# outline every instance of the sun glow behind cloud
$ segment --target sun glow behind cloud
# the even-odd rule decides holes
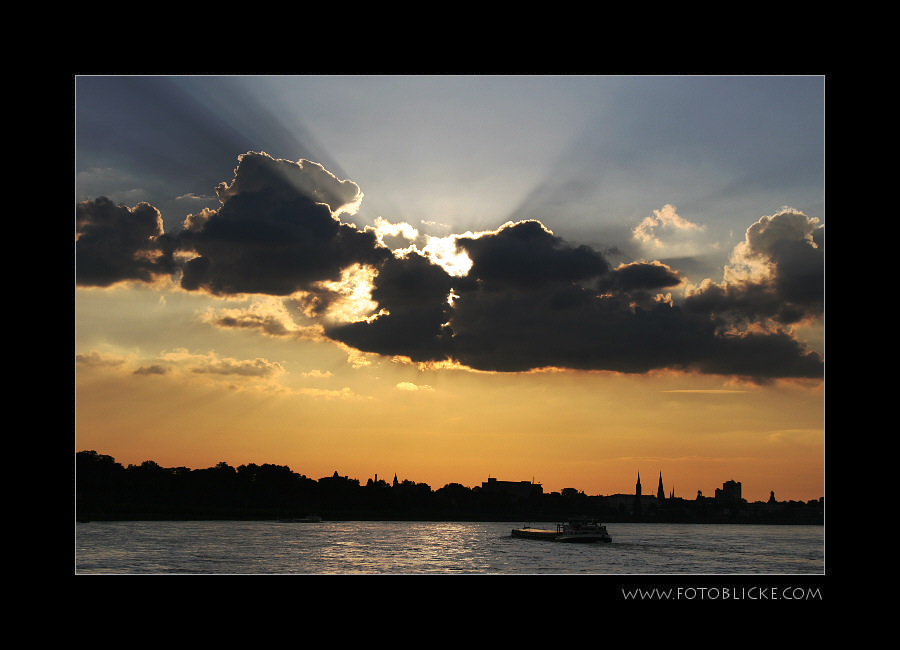
[[[476,237],[480,235],[469,232],[462,235],[436,236],[424,234],[408,223],[392,223],[382,217],[378,217],[375,221],[374,230],[381,244],[392,249],[395,254],[402,257],[414,252],[420,253],[442,268],[450,275],[454,277],[461,277],[466,275],[472,267],[472,261],[466,253],[457,246],[457,240],[463,237]],[[399,239],[393,248],[389,242],[388,238]]]
[[[322,281],[316,284],[317,288],[335,296],[329,303],[323,315],[327,320],[342,322],[356,322],[366,320],[375,316],[378,308],[378,303],[372,299],[373,280],[378,272],[370,266],[366,265],[355,264],[343,270],[341,281]]]

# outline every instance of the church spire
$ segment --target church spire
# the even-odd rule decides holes
[[[636,514],[641,514],[642,510],[642,506],[641,501],[642,497],[641,490],[641,485],[639,472],[638,471],[637,481],[635,491],[635,495],[633,507],[633,512]]]
[[[658,489],[657,494],[657,498],[661,500],[665,500],[665,494],[663,486],[663,482],[662,477],[660,472]]]

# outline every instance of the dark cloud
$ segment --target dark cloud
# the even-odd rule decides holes
[[[338,179],[320,164],[306,160],[295,162],[274,159],[266,154],[250,152],[240,156],[232,184],[220,183],[216,190],[220,200],[225,205],[230,198],[249,195],[262,196],[271,203],[290,203],[300,196],[324,204],[335,214],[345,210],[352,211],[352,206],[362,199],[362,193],[357,185],[351,181]]]
[[[707,282],[685,299],[685,308],[691,312],[719,319],[728,324],[735,322],[745,323],[769,319],[786,324],[821,318],[824,307],[824,226],[818,225],[818,221],[792,209],[786,209],[773,216],[764,217],[747,230],[745,241],[735,251],[734,265],[726,281],[720,284]]]
[[[147,281],[157,273],[174,271],[175,242],[184,258],[182,288],[219,294],[256,293],[283,296],[305,291],[311,313],[330,316],[327,306],[340,292],[319,282],[340,279],[342,271],[354,265],[370,266],[375,272],[371,298],[377,306],[369,317],[353,322],[324,322],[325,335],[361,351],[404,356],[418,362],[453,360],[475,369],[507,372],[549,367],[605,370],[635,373],[666,369],[767,378],[822,376],[822,359],[776,326],[821,313],[823,231],[802,214],[787,210],[752,226],[737,253],[731,279],[720,285],[708,281],[681,303],[668,295],[684,281],[676,269],[660,262],[638,262],[612,267],[605,255],[590,247],[570,245],[535,220],[510,223],[491,233],[457,239],[457,247],[473,262],[466,276],[457,278],[422,253],[395,254],[378,243],[374,233],[342,222],[337,215],[354,210],[362,194],[354,183],[339,180],[317,163],[276,160],[264,154],[248,153],[241,157],[232,183],[218,186],[221,208],[188,217],[183,231],[165,236],[152,207],[118,208],[101,199],[78,208],[78,283],[109,285],[116,278]]]
[[[821,359],[784,333],[720,332],[717,319],[690,311],[658,297],[658,292],[682,283],[679,273],[661,263],[632,263],[612,270],[600,254],[584,247],[571,247],[534,221],[508,225],[492,234],[461,240],[460,245],[472,258],[473,266],[465,278],[450,278],[422,257],[395,263],[400,266],[380,276],[372,296],[389,314],[372,320],[326,330],[329,336],[365,351],[407,356],[417,361],[455,360],[474,369],[510,372],[546,367],[607,370],[634,373],[666,368],[722,374],[737,374],[766,379],[782,376],[816,377],[821,375]],[[399,269],[414,272],[420,281],[413,284]],[[455,297],[450,308],[445,299],[451,290]]]
[[[414,253],[402,258],[391,258],[383,262],[374,281],[372,296],[383,313],[373,319],[326,328],[326,335],[363,351],[406,356],[415,361],[432,361],[450,359],[453,355],[453,333],[448,323],[453,311],[448,301],[455,280],[443,269],[419,254]]]
[[[257,293],[282,296],[311,288],[315,282],[340,279],[342,270],[354,264],[377,264],[389,255],[388,250],[378,245],[374,233],[360,231],[354,226],[342,223],[335,215],[361,198],[358,186],[348,181],[340,181],[315,163],[275,160],[264,154],[249,153],[242,156],[232,185],[221,184],[217,190],[223,205],[220,209],[189,220],[189,226],[179,237],[182,248],[198,254],[184,265],[182,287],[191,290],[202,288],[216,294]]]
[[[222,184],[216,189],[223,206],[217,210],[187,217],[184,231],[164,235],[158,211],[144,203],[132,209],[114,206],[107,198],[83,202],[77,208],[76,277],[78,284],[105,286],[127,280],[149,281],[154,274],[171,274],[176,271],[173,254],[177,249],[189,258],[182,268],[181,286],[188,290],[204,289],[215,294],[258,293],[283,296],[308,288],[318,281],[339,279],[343,269],[355,263],[376,264],[389,256],[388,250],[378,245],[375,235],[341,222],[337,216],[343,210],[351,209],[361,197],[358,186],[348,181],[340,181],[316,163],[276,160],[262,153],[249,153],[240,157],[232,185]]]
[[[556,281],[581,281],[606,273],[610,267],[601,254],[585,246],[572,247],[568,245],[549,231],[538,221],[530,220],[512,224],[508,224],[494,233],[476,238],[459,238],[456,245],[466,252],[473,262],[469,275],[491,287],[511,285],[526,290],[534,289]]]
[[[133,209],[115,205],[107,198],[101,197],[93,201],[85,201],[78,205],[76,211],[76,276],[79,284],[90,286],[108,286],[124,280],[151,281],[157,276],[169,275],[175,271],[174,253],[176,246],[174,240],[163,233],[162,221],[158,210],[146,203],[141,203]]]
[[[806,353],[795,341],[784,335],[740,334],[724,336],[717,332],[714,320],[692,314],[669,302],[647,300],[641,305],[625,292],[604,295],[572,284],[559,283],[538,293],[477,291],[465,294],[454,304],[454,352],[461,363],[474,368],[498,371],[521,371],[543,367],[557,367],[606,370],[633,373],[664,369],[743,375],[765,379],[782,376],[816,377],[822,373],[819,355]]]
[[[784,331],[773,332],[748,332],[737,335],[716,336],[712,338],[709,354],[688,366],[704,373],[744,376],[758,380],[767,380],[785,377],[816,378],[822,375],[822,359],[818,353],[804,348],[798,341]]]
[[[600,298],[595,292],[571,283],[558,283],[536,292],[478,290],[464,293],[455,304],[453,324],[458,358],[464,364],[478,369],[501,371],[520,371],[549,366],[642,372],[658,366],[672,365],[671,355],[661,357],[653,351],[662,347],[674,350],[675,329],[662,326],[667,312],[656,314],[633,310],[627,297]],[[663,346],[658,334],[661,327],[668,344]]]
[[[680,285],[682,280],[678,273],[665,264],[658,262],[646,263],[637,262],[628,264],[623,264],[600,279],[597,284],[597,288],[601,293],[610,292],[640,292],[657,291],[674,287]]]

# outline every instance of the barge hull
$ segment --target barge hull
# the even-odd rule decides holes
[[[526,528],[527,529],[515,529],[511,531],[513,537],[528,539],[534,539],[559,542],[564,543],[595,543],[612,542],[609,537],[578,535],[567,535],[558,531]]]
[[[556,541],[561,535],[558,531],[551,530],[531,529],[514,529],[512,532],[512,536],[521,538],[532,539],[536,539]]]

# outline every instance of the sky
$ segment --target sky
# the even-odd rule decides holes
[[[710,496],[728,480],[741,481],[744,499],[809,500],[825,495],[824,346],[825,82],[822,76],[76,76],[74,80],[75,300],[75,450],[96,450],[126,465],[152,460],[167,468],[274,463],[315,479],[332,475],[407,480],[439,488],[451,482],[476,487],[489,478],[540,483],[546,493],[571,487],[590,495],[633,494],[638,473],[645,494],[662,480],[668,497]]]

